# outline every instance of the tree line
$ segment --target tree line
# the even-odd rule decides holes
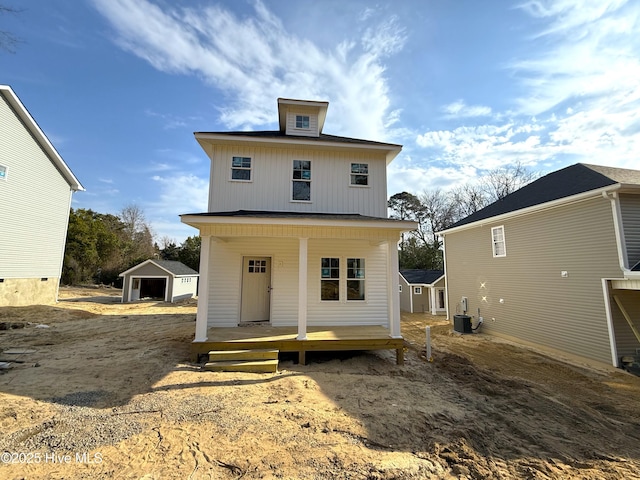
[[[469,182],[446,192],[440,189],[426,190],[418,196],[404,191],[391,196],[388,202],[391,218],[416,221],[419,225],[416,230],[402,236],[400,244],[399,261],[400,269],[428,269],[443,270],[443,260],[442,245],[437,233],[490,204],[506,196],[537,178],[538,174],[529,170],[519,162],[514,165],[492,170],[475,182]]]
[[[67,285],[76,285],[89,283],[121,286],[121,279],[117,276],[122,272],[145,260],[153,258],[180,261],[196,271],[199,269],[200,245],[200,236],[189,237],[179,246],[174,242],[165,237],[162,241],[162,248],[155,243],[152,231],[144,216],[143,212],[137,205],[131,205],[124,208],[116,215],[99,213],[89,209],[71,209],[70,213],[61,282]]]

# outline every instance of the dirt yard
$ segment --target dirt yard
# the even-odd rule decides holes
[[[195,304],[142,303],[122,305],[116,289],[64,289],[56,306],[0,307],[0,362],[13,362],[0,376],[0,479],[82,479],[105,478],[142,479],[405,479],[413,478],[460,479],[640,479],[640,379],[624,372],[567,363],[478,334],[462,336],[452,332],[445,320],[424,315],[403,316],[403,333],[407,340],[406,365],[395,366],[395,352],[308,354],[306,367],[284,357],[277,374],[216,373],[201,371],[199,365],[188,363],[189,345],[195,326]],[[433,362],[426,361],[424,326],[432,324]]]

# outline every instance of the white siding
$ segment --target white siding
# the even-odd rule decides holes
[[[0,164],[7,166],[7,175],[5,180],[0,180],[0,205],[2,205],[2,222],[0,222],[0,278],[34,278],[41,277],[60,278],[62,261],[72,191],[69,185],[0,94]]]
[[[195,296],[196,292],[198,276],[185,276],[183,277],[174,277],[172,280],[172,288],[170,301],[174,301],[178,299],[186,298]]]
[[[309,326],[322,325],[382,325],[388,327],[387,277],[386,273],[387,245],[373,246],[366,241],[350,240],[328,240],[310,239],[309,243],[308,270],[308,322]],[[339,302],[333,301],[321,301],[320,294],[321,270],[321,257],[340,257],[341,279],[341,297]],[[347,301],[345,292],[346,272],[346,258],[365,258],[365,286],[366,296],[365,301]],[[397,286],[397,278],[392,278],[393,283]]]
[[[207,151],[212,157],[209,211],[261,210],[327,213],[355,213],[383,218],[387,218],[386,193],[386,157],[384,153],[347,152],[332,150],[301,150],[289,148],[252,147],[241,146],[235,147],[218,145]],[[311,202],[291,202],[293,160],[311,160]],[[231,160],[233,156],[252,157],[251,182],[230,181]],[[369,163],[369,186],[363,187],[349,185],[351,163]]]
[[[329,325],[388,325],[386,269],[386,245],[372,246],[369,241],[310,239],[308,258],[308,326]],[[213,242],[210,263],[211,280],[209,287],[209,326],[221,326],[230,327],[238,325],[240,317],[242,270],[242,257],[247,255],[270,257],[272,266],[271,321],[273,326],[297,326],[298,300],[298,238],[234,238],[226,242],[218,241]],[[366,258],[366,300],[362,302],[320,302],[320,259],[327,256],[340,257],[346,281],[346,258]]]

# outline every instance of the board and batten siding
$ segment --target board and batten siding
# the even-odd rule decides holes
[[[347,152],[335,150],[317,150],[282,148],[216,145],[206,151],[212,159],[210,182],[209,211],[216,212],[242,210],[259,210],[328,213],[352,213],[383,218],[387,218],[386,191],[386,157],[384,153]],[[292,202],[292,172],[294,160],[311,160],[311,202]],[[251,182],[231,181],[231,163],[234,156],[250,157],[252,161]],[[350,186],[351,163],[369,163],[369,186]]]
[[[488,219],[484,225],[466,229],[446,235],[445,242],[447,278],[447,290],[450,316],[460,312],[460,300],[462,296],[468,297],[468,315],[484,317],[483,332],[517,339],[593,360],[611,364],[611,355],[602,283],[602,278],[618,278],[621,273],[618,260],[613,218],[610,201],[599,196],[588,200],[509,219],[497,224]],[[493,258],[491,227],[504,225],[506,257]]]
[[[72,191],[70,186],[0,93],[0,164],[7,167],[6,179],[0,181],[0,205],[2,205],[2,222],[0,222],[0,278],[50,278],[60,279]]]
[[[386,281],[386,244],[374,246],[367,240],[327,240],[310,238],[309,242],[308,259],[308,326],[337,325],[388,325]],[[298,322],[298,260],[299,240],[295,238],[279,238],[267,237],[258,239],[238,237],[224,241],[212,239],[209,265],[210,279],[208,289],[209,298],[208,327],[233,327],[238,325],[240,318],[243,257],[269,257],[271,261],[271,281],[270,318],[272,326],[296,326]],[[365,258],[367,299],[363,302],[320,302],[321,257],[340,257],[346,281],[346,258]]]
[[[622,221],[622,228],[624,235],[624,240],[627,254],[628,268],[631,268],[640,261],[640,195],[636,194],[620,194],[619,198],[620,204],[620,210]]]

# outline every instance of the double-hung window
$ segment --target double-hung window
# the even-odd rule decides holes
[[[320,297],[322,301],[340,301],[343,297],[346,290],[346,301],[365,301],[365,259],[361,258],[346,258],[346,278],[345,280],[344,272],[341,268],[341,258],[322,257],[321,260],[321,292]]]
[[[365,260],[361,258],[347,258],[347,300],[365,300]]]
[[[321,260],[321,300],[326,301],[340,301],[340,258],[323,258]]]
[[[296,115],[296,128],[299,129],[310,129],[309,116],[301,115]]]
[[[350,185],[355,186],[368,186],[368,163],[351,163],[350,178]]]
[[[500,226],[491,228],[492,240],[493,257],[506,257],[506,246],[505,239],[504,226]]]
[[[292,188],[292,200],[297,201],[311,201],[311,162],[304,160],[294,160],[293,163]]]
[[[234,156],[232,157],[231,174],[231,179],[238,181],[251,181],[251,165],[252,159],[249,157],[244,157]]]

